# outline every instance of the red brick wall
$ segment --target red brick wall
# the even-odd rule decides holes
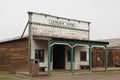
[[[23,39],[21,40],[17,40],[9,42],[4,43],[0,43],[0,68],[1,70],[12,71],[28,71],[28,40],[27,39]]]

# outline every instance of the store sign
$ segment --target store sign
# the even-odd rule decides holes
[[[49,18],[48,23],[53,25],[66,27],[74,28],[78,25],[74,23],[59,21],[57,20],[52,20],[50,19]]]

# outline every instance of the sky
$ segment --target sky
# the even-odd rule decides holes
[[[93,40],[103,39],[114,38],[120,38],[120,0],[0,0],[0,40],[2,40],[15,37],[21,35],[23,31],[28,20],[28,16],[27,12],[30,11],[40,13],[44,13],[57,16],[74,19],[87,21],[91,22],[90,27],[90,39]]]

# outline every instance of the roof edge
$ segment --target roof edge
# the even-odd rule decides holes
[[[74,19],[66,18],[58,16],[50,15],[51,14],[40,13],[29,11],[26,13],[30,14],[34,13],[32,14],[44,15],[54,17],[58,18],[71,20],[75,21],[84,22],[90,24],[92,22],[87,21]]]
[[[15,38],[10,38],[5,40],[1,40],[0,43],[0,44],[3,43],[14,41],[24,39],[26,38],[27,40],[28,36],[29,35],[26,35],[21,38],[21,36],[13,37]]]

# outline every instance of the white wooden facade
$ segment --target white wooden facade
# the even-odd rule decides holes
[[[44,62],[40,62],[39,65],[39,67],[48,67],[44,70],[49,72],[47,73],[50,74],[50,71],[53,70],[54,70],[54,61],[55,63],[54,57],[56,57],[52,54],[58,54],[57,53],[57,52],[55,53],[54,50],[53,46],[55,45],[59,46],[60,45],[64,45],[64,49],[63,54],[64,52],[64,58],[65,58],[63,62],[64,66],[64,69],[73,71],[73,69],[76,70],[78,70],[82,68],[79,66],[89,66],[91,71],[92,65],[92,58],[90,54],[92,53],[91,49],[93,45],[106,46],[107,43],[95,41],[89,41],[90,28],[89,23],[90,25],[90,22],[77,20],[65,18],[54,16],[46,14],[40,13],[28,12],[29,16],[29,30],[30,54],[30,59],[35,59],[35,51],[36,49],[40,49],[44,50]],[[82,51],[86,52],[86,59],[85,61],[81,61],[81,59],[80,52]],[[63,39],[62,42],[58,42],[57,39],[53,44],[52,41],[49,45],[50,40],[53,41],[54,41],[55,38],[59,39]],[[68,51],[69,51],[72,50],[70,54],[71,54],[71,61],[68,61]],[[73,59],[73,49],[74,51],[74,62]],[[62,64],[62,62],[58,62],[58,64]],[[107,64],[105,64],[105,69],[107,66]],[[69,40],[72,40],[72,43],[70,43],[71,41]],[[52,50],[53,48],[53,52],[51,52]],[[49,60],[52,59],[52,61]],[[56,60],[57,62],[57,57]],[[59,52],[59,49],[58,50]]]

